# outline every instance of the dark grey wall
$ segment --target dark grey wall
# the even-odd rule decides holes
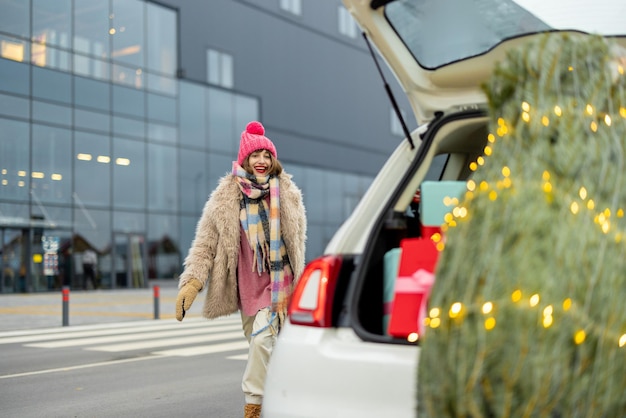
[[[280,10],[278,0],[160,0],[158,2],[178,9],[180,17],[181,68],[185,78],[200,82],[206,82],[206,49],[211,47],[234,56],[234,90],[258,97],[261,103],[261,119],[266,127],[266,134],[276,143],[281,160],[373,176],[402,138],[390,133],[390,105],[380,78],[362,37],[352,39],[338,33],[338,9],[343,4],[338,0],[303,0],[301,17]],[[393,76],[386,72],[386,76],[407,116],[410,129],[416,126],[407,101]]]

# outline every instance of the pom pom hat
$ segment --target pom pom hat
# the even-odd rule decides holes
[[[259,150],[266,150],[270,152],[274,158],[277,158],[276,148],[270,139],[264,136],[265,130],[262,124],[257,121],[252,121],[246,126],[246,130],[242,132],[241,137],[238,155],[238,164],[241,166],[248,156],[252,153]]]

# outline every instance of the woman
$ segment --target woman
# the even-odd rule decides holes
[[[306,232],[306,217],[300,189],[291,181],[291,176],[284,172],[278,159],[275,145],[264,135],[265,131],[261,122],[254,121],[249,123],[241,136],[238,158],[233,164],[232,172],[222,178],[206,203],[196,229],[196,235],[184,263],[184,270],[179,279],[179,292],[176,303],[176,318],[181,321],[197,295],[206,286],[207,291],[203,314],[207,318],[215,318],[231,314],[239,310],[241,314],[243,331],[250,345],[248,359],[242,383],[246,403],[244,413],[246,418],[260,416],[267,365],[279,330],[284,322],[292,290],[304,267]]]

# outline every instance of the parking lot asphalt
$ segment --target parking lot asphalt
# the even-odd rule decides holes
[[[8,331],[41,329],[58,327],[113,323],[117,322],[151,320],[175,320],[174,311],[176,296],[178,292],[176,280],[151,280],[147,288],[133,289],[70,290],[65,303],[62,290],[47,292],[0,294],[0,332]],[[186,316],[195,316],[199,317],[204,298],[202,293],[197,298],[193,306]]]

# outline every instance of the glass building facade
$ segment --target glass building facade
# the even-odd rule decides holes
[[[0,236],[2,240],[0,293],[50,291],[66,286],[81,288],[145,287],[153,278],[175,279],[179,273],[204,203],[220,177],[228,171],[239,146],[239,134],[247,122],[261,117],[260,98],[184,79],[178,73],[178,11],[153,2],[137,0],[0,0]],[[304,193],[310,230],[306,259],[316,256],[361,197],[372,178],[282,162]],[[89,249],[97,254],[96,281],[86,281],[84,260]]]

